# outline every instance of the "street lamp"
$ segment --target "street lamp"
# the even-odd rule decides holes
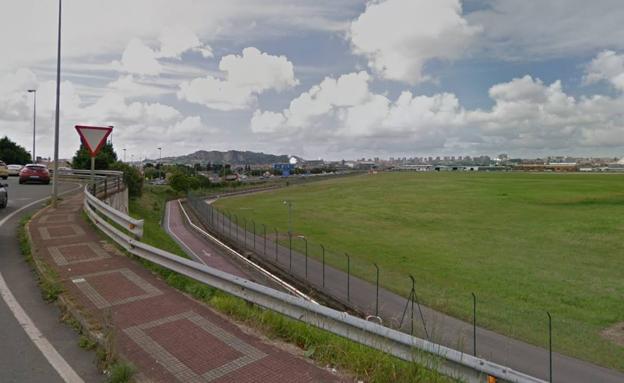
[[[289,233],[292,233],[292,202],[290,201],[285,200],[284,199],[283,204],[288,206],[288,229]]]
[[[59,0],[58,27],[57,59],[56,93],[55,129],[54,140],[54,164],[53,166],[54,172],[51,203],[52,201],[52,207],[57,207],[58,189],[58,163],[59,141],[59,128],[60,106],[60,81],[61,59],[61,27],[62,5],[62,0]]]
[[[37,162],[36,157],[36,140],[35,142],[36,134],[36,94],[37,90],[35,89],[30,89],[29,88],[28,93],[33,93],[33,103],[34,101],[33,110],[33,134],[32,155],[32,162],[35,163]]]
[[[123,149],[124,155],[124,163],[126,163],[126,148]]]

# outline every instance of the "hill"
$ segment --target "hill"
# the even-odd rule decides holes
[[[286,155],[280,155],[266,154],[261,152],[241,151],[231,150],[226,152],[216,151],[209,151],[201,150],[184,156],[170,157],[163,158],[163,161],[183,164],[206,163],[223,163],[237,165],[243,165],[247,164],[252,165],[269,164],[283,162],[288,162],[290,156]]]

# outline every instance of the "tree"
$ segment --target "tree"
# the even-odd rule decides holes
[[[174,173],[169,179],[169,184],[175,191],[179,192],[184,191],[182,192],[187,192],[191,188],[190,181],[190,177],[184,174],[180,173]]]
[[[115,152],[111,143],[107,142],[95,158],[95,169],[102,170],[108,170],[117,160],[117,155]],[[91,169],[91,157],[89,152],[85,145],[81,143],[80,147],[76,153],[72,160],[72,167],[75,169]]]
[[[142,193],[143,183],[143,178],[138,169],[126,163],[119,161],[110,165],[110,169],[113,170],[123,171],[123,179],[128,191],[130,197],[140,197]]]
[[[0,160],[4,161],[7,164],[17,164],[24,165],[31,162],[31,156],[26,149],[10,140],[6,135],[4,138],[0,139]]]

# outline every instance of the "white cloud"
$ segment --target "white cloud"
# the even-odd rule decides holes
[[[200,47],[202,45],[199,39],[195,33],[187,27],[181,26],[177,26],[173,27],[168,27],[164,28],[159,38],[161,45],[158,55],[160,57],[180,59],[181,54],[189,50]]]
[[[464,112],[455,96],[451,94],[440,94],[432,96],[413,96],[411,92],[404,92],[393,102],[384,95],[372,93],[368,85],[372,78],[364,71],[342,75],[338,79],[326,78],[320,83],[290,102],[289,108],[280,113],[268,111],[255,111],[251,121],[251,130],[257,133],[275,133],[280,132],[299,133],[305,136],[348,138],[374,137],[380,139],[402,136],[410,140],[420,140],[422,135],[430,135],[429,129],[437,130],[437,134],[441,134],[451,128],[461,124]]]
[[[490,95],[496,103],[489,111],[476,110],[467,114],[467,123],[476,125],[487,143],[492,145],[499,144],[507,148],[532,149],[540,149],[617,146],[624,145],[624,99],[601,96],[575,98],[565,93],[559,80],[547,85],[527,75],[523,78],[515,79],[507,83],[495,85],[490,90]]]
[[[121,62],[114,62],[113,66],[124,72],[141,75],[158,75],[163,70],[159,62],[158,63],[156,52],[142,42],[142,41],[134,37],[128,44],[123,52],[121,59]]]
[[[285,126],[286,119],[282,113],[277,113],[269,111],[262,112],[256,109],[251,119],[251,128],[253,132],[258,133],[273,133],[279,130]]]
[[[459,0],[389,0],[369,2],[365,11],[350,25],[349,36],[355,53],[368,57],[368,65],[383,78],[415,84],[428,78],[423,72],[424,63],[431,59],[454,59],[459,57],[481,29],[477,26],[470,25],[462,16],[462,8]]]
[[[408,91],[403,92],[393,101],[385,95],[372,92],[368,86],[370,78],[365,72],[344,75],[337,79],[327,78],[290,102],[290,107],[280,112],[256,110],[251,120],[251,130],[261,137],[287,137],[312,145],[329,142],[338,150],[342,148],[369,150],[373,148],[405,152],[431,149],[444,150],[452,147],[490,152],[499,150],[542,151],[557,149],[600,148],[624,146],[624,97],[593,96],[576,98],[567,94],[558,80],[546,86],[540,79],[527,76],[492,86],[488,91],[495,104],[489,109],[464,110],[455,94],[415,95]]]
[[[294,75],[293,64],[284,56],[275,56],[264,53],[253,47],[243,49],[242,55],[229,55],[222,58],[219,64],[219,69],[224,73],[224,79],[220,79],[210,76],[195,79],[182,83],[177,94],[179,98],[191,102],[201,104],[209,108],[226,111],[246,109],[254,104],[258,95],[268,90],[280,91],[297,85],[298,81]]]
[[[600,81],[606,81],[620,91],[624,93],[624,54],[618,55],[615,51],[606,50],[599,53],[586,68],[586,75],[584,79],[586,83],[592,83]]]

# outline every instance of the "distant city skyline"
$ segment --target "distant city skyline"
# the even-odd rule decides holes
[[[73,128],[75,124],[114,125],[114,145],[119,152],[126,148],[128,158],[158,157],[158,146],[164,156],[186,154],[198,150],[247,150],[337,160],[342,158],[468,155],[507,153],[511,156],[537,157],[563,155],[618,158],[624,156],[624,30],[620,26],[624,10],[618,0],[579,1],[451,0],[306,1],[302,0],[234,0],[226,2],[177,1],[174,9],[166,0],[90,0],[78,1],[64,1],[61,106],[61,157],[71,158],[80,142]],[[0,132],[32,151],[32,97],[26,90],[37,89],[37,155],[51,157],[54,103],[56,3],[27,0],[6,4],[0,16],[0,44],[4,58],[0,63]]]

